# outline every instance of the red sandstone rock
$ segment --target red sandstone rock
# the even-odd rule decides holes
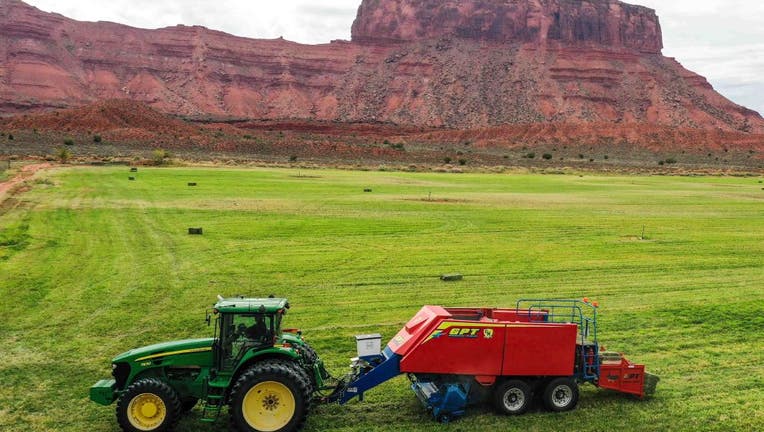
[[[661,55],[660,27],[654,11],[609,0],[461,0],[364,0],[353,28],[353,41],[307,46],[282,40],[252,40],[198,27],[180,26],[149,31],[106,22],[77,22],[55,14],[44,13],[18,0],[0,0],[0,110],[7,113],[81,105],[104,99],[129,98],[164,112],[184,115],[375,122],[459,128],[479,128],[509,124],[556,123],[579,124],[645,124],[730,131],[764,132],[764,120],[756,113],[719,96],[704,78],[685,69],[676,61]]]
[[[455,37],[507,43],[530,43],[540,47],[583,46],[597,46],[613,48],[627,48],[655,54],[661,53],[662,45],[661,29],[655,11],[644,7],[626,4],[616,0],[590,0],[586,1],[552,0],[367,0],[362,3],[352,30],[353,41],[362,42],[391,41],[409,41],[447,37]]]

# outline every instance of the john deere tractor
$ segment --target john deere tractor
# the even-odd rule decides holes
[[[213,422],[219,417],[223,407],[228,405],[232,429],[244,432],[283,432],[299,430],[305,421],[314,392],[323,388],[329,376],[317,354],[303,339],[299,330],[281,328],[282,320],[289,308],[288,300],[277,298],[218,298],[212,313],[206,316],[208,326],[215,315],[215,335],[211,338],[175,341],[133,349],[112,359],[112,379],[101,380],[90,389],[90,399],[102,405],[109,405],[116,401],[117,422],[125,432],[172,430],[182,415],[201,401],[203,405],[202,421]]]

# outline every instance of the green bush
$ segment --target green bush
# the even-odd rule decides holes
[[[55,155],[57,160],[61,163],[65,164],[71,159],[72,155],[71,151],[67,148],[65,147],[59,147],[56,151]]]
[[[162,149],[155,149],[152,153],[151,159],[154,165],[158,165],[157,166],[165,164],[167,160],[171,157],[171,154],[166,151]]]
[[[542,155],[543,159],[547,160],[551,160],[553,158],[552,154],[546,153]]]

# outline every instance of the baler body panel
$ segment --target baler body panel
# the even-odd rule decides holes
[[[442,319],[437,326],[420,340],[418,345],[404,356],[401,362],[401,372],[431,374],[466,375],[486,375],[497,376],[501,374],[504,352],[504,340],[506,328],[504,324],[461,321]]]
[[[574,374],[577,328],[577,324],[532,324],[509,324],[506,332],[504,361],[501,375],[508,376],[570,376]]]
[[[487,376],[571,376],[574,372],[576,340],[578,326],[572,323],[564,324],[547,322],[547,312],[512,309],[466,308],[444,308],[437,306],[424,306],[390,342],[388,348],[402,357],[400,371],[406,373]]]

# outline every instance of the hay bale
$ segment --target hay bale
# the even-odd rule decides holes
[[[203,235],[203,228],[188,228],[188,231],[189,235]]]
[[[444,274],[440,276],[440,280],[445,282],[460,281],[464,278],[462,274],[455,273],[457,274]]]
[[[364,189],[364,192],[367,193],[371,193],[372,191],[372,189],[368,188]]]
[[[135,173],[138,172],[138,168],[136,167],[131,167],[130,170],[131,173]]]
[[[197,185],[197,183],[195,182],[189,182],[188,185],[190,187],[196,187]]]
[[[129,176],[131,177],[128,177],[129,181],[134,181],[137,179],[133,176]]]

